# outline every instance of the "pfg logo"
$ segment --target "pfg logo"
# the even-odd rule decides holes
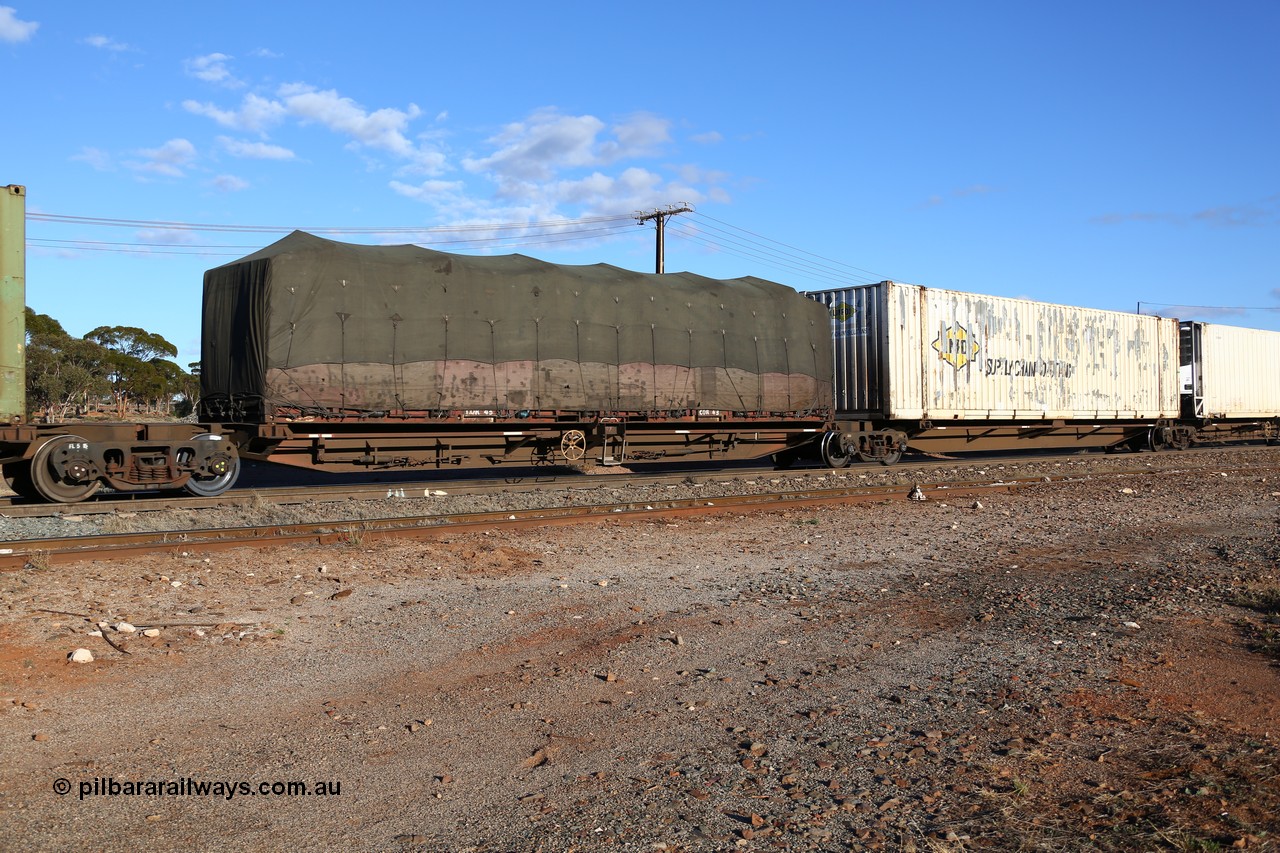
[[[965,328],[957,324],[953,326],[947,326],[932,343],[932,347],[939,353],[940,358],[958,370],[964,367],[971,362],[980,350],[980,346],[977,342]]]
[[[838,322],[848,322],[855,316],[856,310],[853,306],[843,302],[839,302],[829,308],[831,317]]]

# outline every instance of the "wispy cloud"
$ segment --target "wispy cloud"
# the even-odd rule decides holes
[[[176,229],[140,229],[134,233],[138,243],[170,245],[177,246],[198,244],[203,238],[197,231]]]
[[[422,114],[416,105],[410,104],[407,110],[385,108],[369,111],[352,99],[342,96],[334,90],[318,90],[308,85],[295,83],[282,86],[278,94],[287,114],[303,123],[317,123],[332,131],[349,137],[359,145],[386,151],[406,159],[430,159],[431,152],[420,151],[406,135],[409,123]]]
[[[81,41],[85,44],[101,49],[116,52],[130,51],[129,45],[115,40],[107,36],[101,35],[91,35]]]
[[[250,186],[249,182],[236,176],[227,174],[217,175],[210,184],[216,189],[222,192],[236,192],[248,189]]]
[[[1230,228],[1245,227],[1253,228],[1280,225],[1280,193],[1256,201],[1235,205],[1220,205],[1191,213],[1157,212],[1112,213],[1093,217],[1090,221],[1096,224],[1111,225],[1130,223],[1145,223],[1168,224],[1180,226],[1201,225]]]
[[[919,207],[926,208],[939,206],[951,201],[993,193],[999,191],[994,188],[984,184],[975,184],[970,186],[952,190],[944,194],[937,194],[929,196]]]
[[[721,143],[724,139],[722,134],[716,131],[710,131],[703,133],[697,134],[690,137],[693,142],[706,145]]]
[[[221,135],[217,140],[220,146],[232,156],[251,159],[280,160],[290,160],[295,158],[295,153],[286,147],[260,142],[250,142],[234,139]]]
[[[485,141],[498,149],[488,156],[463,159],[462,166],[472,173],[489,172],[507,181],[526,180],[548,180],[558,168],[589,166],[599,161],[595,152],[596,138],[606,125],[594,116],[565,116],[550,110],[533,114],[526,121],[509,123],[500,133]]]
[[[188,99],[182,107],[191,113],[205,116],[228,128],[263,133],[290,118],[301,125],[318,125],[347,138],[354,146],[387,152],[401,160],[411,172],[435,176],[444,168],[444,154],[425,142],[415,143],[409,136],[410,123],[421,116],[421,111],[415,104],[403,109],[389,107],[371,110],[333,90],[320,90],[303,83],[291,83],[279,87],[274,98],[252,93],[246,95],[237,109],[227,110],[213,104]]]
[[[28,41],[34,34],[40,25],[38,22],[31,22],[18,19],[14,8],[6,6],[0,6],[0,41],[16,43]]]
[[[168,141],[158,148],[142,149],[136,153],[144,159],[127,161],[125,165],[141,176],[154,175],[176,178],[185,177],[185,170],[196,160],[196,148],[190,141],[182,138],[176,138]]]
[[[233,57],[219,52],[184,60],[184,68],[187,74],[203,81],[231,88],[236,88],[245,84],[235,77],[228,68],[228,64]]]
[[[70,160],[81,162],[85,162],[97,171],[110,171],[113,167],[111,156],[106,152],[98,148],[85,146],[81,149],[80,153],[71,156]]]
[[[444,127],[450,115],[444,108],[426,112],[413,102],[405,106],[367,106],[333,88],[324,89],[299,81],[246,93],[237,105],[191,99],[181,102],[186,112],[206,117],[222,128],[260,136],[254,141],[219,135],[215,144],[232,156],[268,160],[304,160],[303,146],[315,140],[296,131],[321,128],[343,141],[345,148],[365,159],[370,168],[394,168],[394,178],[387,183],[391,191],[429,206],[439,221],[454,224],[556,220],[654,207],[677,200],[696,204],[707,199],[727,201],[728,174],[678,163],[654,163],[672,152],[672,121],[646,111],[607,119],[588,114],[571,115],[553,107],[541,108],[455,153],[456,132]],[[226,55],[212,53],[201,69],[225,68]],[[291,129],[289,147],[275,144],[270,137],[283,128]]]
[[[283,58],[284,55],[266,48],[259,48],[250,52],[250,56],[257,58],[268,59],[276,59]]]
[[[183,101],[183,108],[192,113],[210,118],[224,127],[261,133],[281,122],[287,113],[284,105],[276,101],[252,93],[245,96],[239,108],[234,110],[226,110],[209,103],[204,103],[190,99]]]
[[[648,114],[639,114],[612,126],[606,136],[604,122],[591,115],[574,116],[566,115],[547,107],[536,112],[524,120],[506,125],[500,133],[486,141],[498,149],[488,156],[467,158],[462,161],[463,168],[474,173],[491,173],[502,183],[549,180],[561,169],[604,165],[624,159],[653,155],[663,143],[669,141],[670,121]]]

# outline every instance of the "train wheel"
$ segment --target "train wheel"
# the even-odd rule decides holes
[[[21,497],[31,500],[41,500],[41,496],[36,490],[31,479],[30,460],[6,463],[3,466],[3,477],[6,484],[13,492]]]
[[[895,445],[892,449],[888,450],[884,455],[879,458],[880,465],[890,466],[898,463],[903,455],[901,447]]]
[[[832,468],[846,468],[850,463],[852,455],[844,440],[843,434],[837,431],[830,431],[823,436],[821,444],[821,454],[824,464]]]
[[[1157,452],[1169,449],[1171,446],[1166,429],[1161,427],[1152,427],[1147,434],[1147,448],[1153,452]]]
[[[194,436],[193,441],[223,441],[225,445],[224,449],[213,456],[207,467],[210,473],[202,476],[193,475],[182,488],[188,493],[197,497],[215,497],[225,492],[237,481],[241,468],[241,464],[236,448],[222,437],[208,434]],[[179,462],[183,461],[183,451],[179,451]]]
[[[585,434],[580,430],[569,430],[562,435],[561,442],[561,451],[566,460],[579,461],[585,456],[586,448],[586,441]]]
[[[73,503],[85,500],[99,490],[101,483],[97,480],[74,479],[58,472],[54,463],[62,463],[62,469],[78,466],[78,461],[69,457],[81,446],[89,443],[77,435],[62,435],[49,440],[36,451],[30,463],[30,476],[34,489],[41,498],[56,503]]]

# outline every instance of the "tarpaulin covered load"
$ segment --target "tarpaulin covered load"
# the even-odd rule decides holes
[[[373,417],[398,413],[438,416],[482,411],[497,414],[542,411],[641,413],[707,409],[735,412],[808,413],[830,409],[832,350],[826,309],[782,285],[750,277],[724,281],[683,273],[651,276],[603,264],[576,266],[551,264],[520,255],[462,256],[417,247],[349,245],[297,231],[263,250],[207,272],[204,281],[201,417],[209,421],[338,414]]]

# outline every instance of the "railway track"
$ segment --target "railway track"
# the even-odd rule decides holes
[[[87,560],[114,560],[166,551],[204,552],[241,547],[279,546],[289,544],[356,544],[388,538],[426,538],[504,528],[514,528],[624,520],[643,520],[711,514],[736,513],[873,501],[906,500],[913,488],[898,486],[858,487],[843,487],[660,501],[548,507],[535,509],[454,514],[428,514],[369,520],[102,535],[13,541],[0,548],[0,570]],[[1044,478],[1031,478],[1021,481],[931,484],[922,487],[939,500],[1010,491],[1027,484],[1044,482]]]
[[[105,493],[93,500],[75,504],[36,503],[13,496],[0,496],[0,518],[38,518],[100,515],[121,512],[214,509],[265,503],[275,505],[396,499],[534,492],[549,489],[593,489],[661,485],[676,482],[717,483],[750,476],[801,480],[810,477],[908,470],[930,472],[955,466],[959,461],[972,466],[1078,461],[1080,454],[1049,454],[1032,457],[1020,452],[1011,454],[993,454],[959,460],[950,457],[913,459],[889,470],[875,463],[854,464],[840,470],[823,467],[779,469],[769,465],[735,467],[731,469],[687,469],[657,473],[585,474],[570,472],[508,476],[497,478],[318,485],[265,486],[257,488],[236,488],[215,498],[133,493]],[[1196,448],[1172,458],[1193,458],[1200,452],[1217,448]],[[1151,460],[1152,456],[1138,455],[1135,460]]]
[[[386,538],[423,538],[502,528],[584,523],[623,519],[633,520],[713,513],[730,513],[868,501],[903,500],[911,485],[849,482],[832,487],[830,476],[860,478],[856,467],[835,472],[826,468],[787,474],[769,470],[769,486],[786,479],[787,486],[746,494],[720,494],[676,499],[646,498],[616,503],[573,503],[587,490],[670,483],[675,479],[707,486],[711,482],[747,478],[759,486],[763,471],[701,472],[696,479],[686,474],[573,477],[571,486],[562,483],[493,481],[461,484],[452,495],[521,491],[564,492],[554,505],[516,509],[506,508],[472,512],[447,511],[445,503],[423,512],[385,517],[191,529],[36,538],[0,542],[0,571],[81,560],[114,560],[144,554],[186,551],[205,551],[295,543],[354,544]],[[1273,465],[1224,465],[1220,459],[1196,460],[1193,454],[1132,457],[1149,464],[1104,470],[1078,470],[1054,477],[1043,474],[970,482],[916,479],[934,500],[951,500],[974,495],[1088,478],[1128,481],[1155,473],[1194,470],[1253,476],[1268,475],[1278,469]],[[280,503],[315,500],[315,487],[279,490],[275,497]],[[137,501],[121,503],[106,501],[102,512],[137,508]],[[387,497],[387,486],[365,487],[369,498]],[[362,494],[349,487],[331,494],[334,501]],[[1192,464],[1148,467],[1153,458]],[[1003,469],[1000,460],[982,460],[981,467]],[[188,509],[200,501],[180,501],[177,505]],[[80,512],[83,506],[52,508]],[[214,504],[227,506],[225,496]],[[1039,460],[1052,464],[1053,456]]]
[[[789,477],[803,477],[807,473],[826,473],[831,469],[820,468],[782,472],[769,466],[718,471],[677,472],[656,474],[625,474],[591,475],[572,474],[447,481],[291,486],[234,489],[215,498],[107,494],[95,500],[76,504],[35,503],[19,497],[0,497],[0,517],[21,518],[97,515],[125,511],[131,512],[223,508],[263,502],[280,505],[355,500],[415,499],[459,495],[475,495],[542,491],[550,488],[584,490],[625,486],[659,485],[679,481],[719,482],[744,477],[756,477],[770,474]]]

